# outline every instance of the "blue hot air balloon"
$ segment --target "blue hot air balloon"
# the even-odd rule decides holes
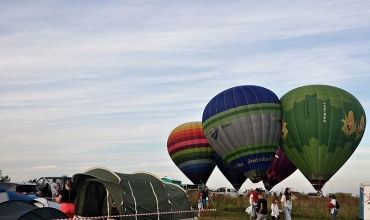
[[[224,160],[223,160],[221,156],[215,152],[215,161],[217,166],[221,172],[232,185],[233,186],[235,190],[239,190],[242,184],[246,181],[247,177],[242,173],[241,173]]]
[[[212,147],[222,158],[249,178],[254,182],[258,182],[265,176],[266,172],[274,158],[278,148],[281,132],[281,117],[280,102],[277,96],[271,91],[263,87],[246,85],[248,86],[239,86],[228,89],[220,93],[210,100],[204,109],[202,121],[205,135]]]

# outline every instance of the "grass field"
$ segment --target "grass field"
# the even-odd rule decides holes
[[[245,220],[249,219],[249,215],[244,211],[249,205],[249,197],[244,197],[232,198],[221,196],[216,197],[212,197],[210,201],[210,208],[215,208],[218,212],[209,212],[207,216],[201,216],[200,219],[205,220],[217,219],[224,220]],[[297,200],[293,200],[292,219],[297,220],[320,219],[331,219],[331,216],[327,208],[327,204],[329,201],[329,197],[315,198],[309,198],[306,196],[299,196]],[[359,220],[359,198],[342,196],[344,197],[337,197],[337,199],[340,204],[340,208],[337,216],[338,220]],[[189,195],[189,197],[193,207],[197,207],[197,197],[194,195]],[[271,213],[270,206],[272,197],[266,197],[268,204],[268,219],[271,219]],[[282,212],[279,218],[283,219],[285,218]],[[280,203],[279,206],[281,208]]]

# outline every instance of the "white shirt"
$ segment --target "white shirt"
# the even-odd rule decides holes
[[[249,201],[251,206],[253,205],[253,193],[250,193],[250,197]]]
[[[334,207],[330,209],[332,210],[330,210],[332,215],[333,213],[334,215],[336,208],[336,199],[331,199],[331,200],[330,204],[331,202],[334,206]]]
[[[51,186],[52,196],[53,198],[57,197],[57,195],[59,187],[57,183],[53,182],[52,182]]]
[[[272,203],[271,205],[271,209],[272,211],[271,216],[273,216],[277,217],[279,214],[279,209],[278,204],[276,204]]]
[[[290,209],[292,209],[292,202],[294,199],[294,197],[293,196],[289,197],[292,199],[288,200],[287,200],[285,195],[283,195],[281,199],[282,200],[280,201],[284,203],[284,207],[286,207]]]

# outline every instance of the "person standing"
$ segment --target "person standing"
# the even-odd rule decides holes
[[[64,189],[59,191],[59,194],[57,198],[56,197],[56,202],[61,204],[60,210],[68,216],[68,218],[73,218],[75,214],[75,206],[77,198],[77,193],[72,188],[72,184],[70,180],[67,180],[65,184],[65,185]]]
[[[204,190],[202,192],[202,199],[203,207],[205,215],[207,215],[207,212],[206,212],[209,207],[209,191],[208,186],[205,186]]]
[[[330,204],[333,204],[329,206],[332,208],[330,208],[331,218],[333,220],[337,220],[337,216],[338,212],[337,205],[336,196],[334,195],[330,195],[330,200],[331,198]]]
[[[199,193],[198,202],[198,211],[199,209],[198,217],[202,216],[201,215],[201,213],[203,209],[203,200],[202,202],[203,198],[203,193],[201,192]]]
[[[51,184],[52,200],[52,201],[56,201],[54,200],[58,197],[59,185],[56,183],[56,179],[53,179]]]
[[[254,202],[254,195],[255,197],[254,193],[255,195],[253,188],[251,188],[249,192],[250,193],[249,202],[251,207],[252,207],[250,215],[250,219],[252,219],[252,217],[255,217],[256,213]]]
[[[257,219],[255,220],[266,220],[267,218],[267,202],[262,193],[260,193],[258,194],[257,209]]]
[[[292,194],[290,188],[286,188],[284,194],[282,195],[281,202],[282,209],[285,215],[285,220],[291,220],[292,201],[297,198],[296,196]]]
[[[256,214],[257,210],[257,206],[258,198],[259,190],[257,187],[253,192],[253,189],[250,190],[252,190],[253,198],[253,203],[252,208],[253,216],[251,213],[251,218],[253,217],[257,217]]]
[[[279,198],[275,197],[274,198],[271,205],[271,209],[272,213],[271,211],[272,220],[276,220],[280,219],[279,213],[280,215],[281,210],[279,210],[278,203],[278,199]]]

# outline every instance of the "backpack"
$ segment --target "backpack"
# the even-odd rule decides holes
[[[336,201],[336,209],[339,209],[340,207],[340,205],[338,201]]]

